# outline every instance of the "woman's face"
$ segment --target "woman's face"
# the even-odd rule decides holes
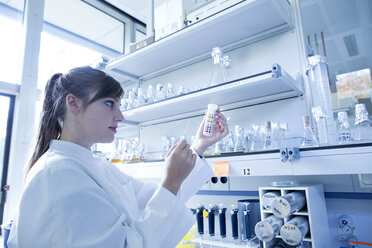
[[[83,139],[83,143],[87,144],[89,147],[96,143],[110,143],[114,140],[114,136],[117,131],[118,123],[124,121],[124,117],[120,110],[120,99],[111,98],[111,97],[99,99],[88,105],[87,105],[85,109],[79,113],[78,120],[78,128],[81,133]]]

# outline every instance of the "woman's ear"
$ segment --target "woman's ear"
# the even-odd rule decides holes
[[[67,109],[68,109],[72,112],[76,114],[78,114],[82,107],[82,101],[77,97],[71,94],[67,94],[66,97],[66,105]]]

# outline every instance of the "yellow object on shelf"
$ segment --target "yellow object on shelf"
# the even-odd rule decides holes
[[[122,161],[119,159],[111,159],[111,163],[119,163]]]
[[[196,247],[195,243],[192,243],[192,240],[196,238],[196,226],[194,225],[190,230],[184,237],[176,247],[177,248],[194,248]]]

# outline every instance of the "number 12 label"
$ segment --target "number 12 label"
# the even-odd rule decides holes
[[[243,176],[247,176],[251,175],[251,169],[249,168],[243,168],[242,170],[242,174]]]

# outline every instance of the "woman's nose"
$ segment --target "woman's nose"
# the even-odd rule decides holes
[[[119,122],[123,122],[125,119],[122,112],[119,110],[118,110],[115,121]]]

